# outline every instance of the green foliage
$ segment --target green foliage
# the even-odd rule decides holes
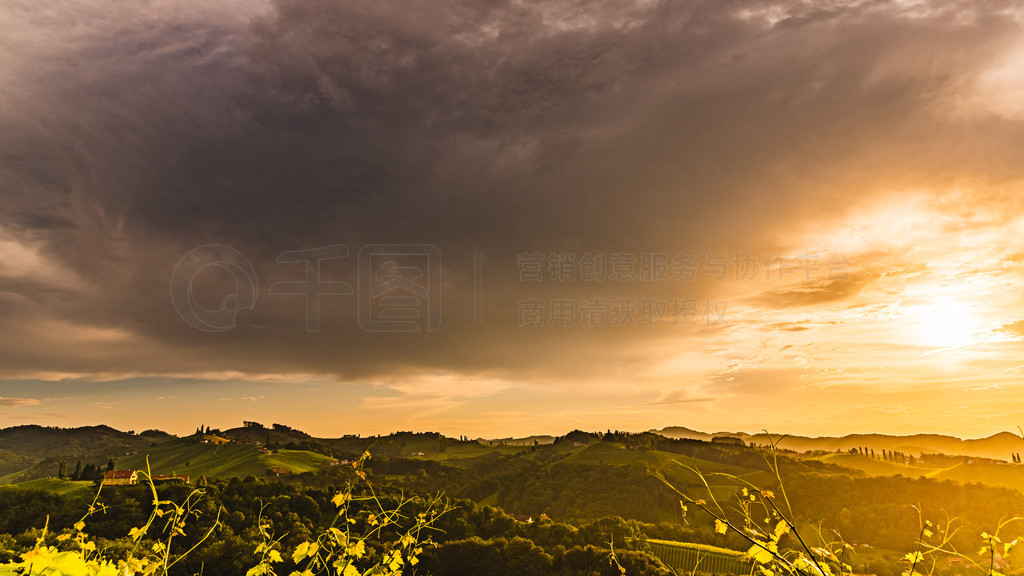
[[[149,481],[152,497],[152,511],[144,525],[131,528],[128,535],[133,545],[124,555],[117,557],[106,555],[98,548],[97,543],[86,531],[86,521],[95,514],[107,511],[99,501],[100,491],[89,506],[85,515],[68,530],[62,531],[49,539],[49,522],[45,525],[32,548],[20,555],[20,562],[11,560],[0,566],[0,574],[35,576],[112,576],[130,574],[142,576],[153,575],[167,575],[170,568],[212,534],[218,524],[215,519],[213,527],[190,549],[179,555],[173,553],[176,538],[185,536],[185,528],[189,519],[200,514],[197,504],[202,497],[202,492],[192,491],[181,504],[168,500],[160,500],[148,470],[144,475]],[[163,522],[163,530],[158,536],[149,533],[158,520]]]
[[[920,509],[916,508],[920,527],[916,550],[905,555],[904,562],[909,566],[900,576],[932,576],[950,564],[950,559],[957,559],[961,565],[973,572],[993,576],[1003,576],[1002,570],[1007,566],[1006,560],[1017,545],[1024,541],[1024,537],[1018,537],[1004,542],[1000,535],[1007,527],[1024,519],[1015,517],[1001,519],[993,533],[981,532],[981,550],[975,554],[961,552],[954,544],[953,537],[959,529],[954,518],[947,518],[944,522],[935,523],[924,518]]]
[[[256,564],[245,570],[236,565],[217,567],[213,573],[259,575],[291,574],[295,576],[318,575],[332,576],[397,575],[417,564],[435,522],[450,509],[441,499],[399,498],[398,502],[382,499],[366,481],[367,452],[353,465],[351,480],[329,500],[336,511],[330,524],[315,536],[300,523],[292,523],[288,541],[274,535],[275,518],[284,518],[276,511],[276,498],[260,502],[257,526],[258,544],[252,549],[232,533],[233,513],[221,524],[222,507],[208,507],[203,490],[192,490],[177,502],[161,497],[148,469],[142,475],[147,481],[151,507],[148,517],[113,544],[86,532],[87,523],[114,511],[101,500],[102,487],[88,507],[86,514],[69,528],[51,534],[48,519],[29,550],[0,565],[0,575],[78,576],[151,575],[167,576],[179,562],[183,570],[174,573],[202,573],[206,563],[196,566],[187,562],[218,529],[221,537],[213,540],[214,554],[236,553],[243,546],[256,556]],[[302,510],[310,516],[319,515],[320,505],[308,495],[299,495],[288,507]],[[206,513],[216,515],[200,537],[189,539],[188,534]],[[168,492],[185,490],[180,486],[170,486]],[[126,487],[126,493],[137,493],[137,487]],[[129,505],[133,499],[126,496],[122,502]]]
[[[727,508],[716,498],[695,498],[680,490],[684,519],[690,507],[695,508],[710,517],[717,533],[738,535],[749,544],[744,556],[754,565],[754,572],[762,576],[841,576],[853,573],[854,548],[846,542],[837,530],[825,531],[820,524],[812,527],[797,518],[780,470],[781,459],[776,448],[777,442],[774,438],[762,456],[775,481],[769,486],[757,486],[749,482],[736,499],[736,503]],[[981,560],[961,552],[957,545],[959,528],[954,528],[955,518],[939,525],[926,520],[921,506],[912,506],[917,511],[919,527],[915,550],[902,557],[906,567],[901,576],[932,576],[949,574],[952,566],[958,566],[990,576],[1004,576],[996,569],[1006,565],[1005,558],[1024,537],[1018,536],[1004,542],[1002,535],[1020,518],[998,519],[994,533],[981,532]],[[832,482],[820,498],[829,499],[843,494],[843,482]],[[704,474],[695,468],[691,471],[706,485],[709,478],[722,474]],[[917,486],[928,485],[925,480],[898,479]],[[889,573],[887,566],[873,563],[876,573]],[[972,489],[947,484],[943,487],[959,490]],[[839,520],[845,523],[848,509],[844,508]],[[871,524],[868,530],[884,528],[884,524]],[[845,478],[849,482],[882,480]],[[1013,498],[1013,505],[1020,505],[1020,493]],[[699,566],[691,566],[693,572],[703,571]],[[672,485],[662,474],[661,479],[667,484]],[[813,475],[804,475],[797,477],[804,480]],[[983,503],[972,499],[974,506]]]
[[[366,474],[363,468],[370,453],[366,453],[354,463],[355,477],[331,501],[338,509],[331,524],[314,539],[305,539],[286,554],[298,568],[291,572],[292,576],[332,575],[345,576],[369,575],[398,576],[407,568],[417,564],[424,545],[430,542],[428,533],[439,517],[448,511],[448,506],[438,498],[425,502],[402,498],[395,507],[386,506],[372,489],[364,496],[356,495],[356,480],[366,481]],[[246,572],[246,576],[276,575],[275,565],[284,562],[285,558],[279,550],[282,538],[275,538],[272,529],[273,524],[262,517],[262,506],[259,527],[262,540],[255,552],[260,558],[259,563]],[[361,502],[370,504],[370,510],[361,509],[355,505]],[[422,508],[417,512],[407,511],[416,503]]]

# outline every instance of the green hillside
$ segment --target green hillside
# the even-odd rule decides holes
[[[654,465],[660,464],[661,460],[654,451],[646,450],[641,451],[628,449],[623,443],[599,442],[585,447],[565,458],[565,462],[576,464],[592,464],[625,465],[637,463],[646,463]]]
[[[741,486],[742,482],[723,479],[722,474],[732,475],[753,482],[755,477],[760,478],[761,471],[734,465],[657,450],[641,450],[629,448],[624,444],[615,442],[599,442],[583,448],[564,458],[565,463],[621,466],[642,463],[662,471],[672,478],[689,483],[697,478],[689,468],[698,470],[715,483]]]
[[[871,476],[890,476],[901,475],[910,477],[929,476],[940,472],[944,469],[939,468],[908,464],[895,463],[857,454],[843,453],[832,453],[813,458],[820,461],[839,465],[861,471]]]
[[[770,480],[764,471],[657,450],[640,450],[615,442],[599,442],[581,449],[561,460],[568,464],[623,466],[638,464],[644,465],[663,474],[668,482],[694,499],[728,501],[748,482],[757,485],[765,484]],[[699,470],[707,482],[706,487],[694,470]]]
[[[958,481],[962,483],[975,482],[993,486],[1001,486],[1016,489],[1024,493],[1024,466],[1004,463],[982,462],[971,462],[953,466],[933,474],[929,476],[942,480],[948,479]]]
[[[122,432],[106,426],[95,426],[66,429],[28,425],[9,428],[0,430],[0,449],[34,458],[45,455],[69,459],[73,458],[92,459],[107,458],[142,448],[152,443],[156,438]]]
[[[0,489],[10,489],[14,488],[23,489],[31,489],[44,490],[67,496],[89,496],[94,495],[97,489],[95,484],[90,481],[79,481],[63,480],[55,478],[45,478],[14,484],[0,485]]]
[[[937,480],[952,480],[964,483],[976,482],[992,486],[1006,487],[1019,490],[1024,494],[1024,466],[989,460],[970,460],[945,467],[940,467],[916,464],[903,464],[885,461],[857,454],[843,453],[832,453],[813,458],[820,461],[834,464],[861,471],[870,476],[894,476],[899,475],[913,478],[922,477],[933,478]]]
[[[193,439],[180,439],[142,450],[134,455],[116,459],[117,469],[130,469],[145,470],[147,456],[152,474],[168,474],[189,475],[195,478],[201,475],[211,478],[222,478],[270,475],[273,469],[283,469],[291,473],[313,472],[329,465],[333,458],[324,455],[302,450],[280,450],[275,453],[263,454],[255,444],[233,444],[217,445],[197,442]]]
[[[174,437],[158,431],[146,431],[140,434],[119,431],[107,426],[92,426],[76,428],[61,428],[26,425],[0,429],[0,483],[8,484],[49,477],[57,473],[63,461],[73,470],[76,462],[104,466],[109,459],[129,454],[151,445],[168,441]]]

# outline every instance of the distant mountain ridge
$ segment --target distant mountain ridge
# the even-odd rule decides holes
[[[1015,453],[1024,453],[1024,437],[1008,432],[1000,432],[985,438],[964,440],[953,436],[936,434],[891,435],[883,434],[852,434],[840,437],[813,437],[777,434],[750,434],[739,432],[706,433],[679,426],[672,426],[650,432],[670,438],[708,441],[720,436],[734,437],[757,444],[769,444],[771,440],[777,441],[780,448],[802,452],[816,451],[835,452],[861,448],[902,452],[909,455],[917,456],[936,453],[1008,460]]]

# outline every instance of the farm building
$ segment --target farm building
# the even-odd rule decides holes
[[[138,475],[136,471],[132,470],[112,470],[106,472],[104,476],[103,483],[106,485],[136,485],[138,482]]]

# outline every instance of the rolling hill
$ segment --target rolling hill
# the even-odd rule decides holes
[[[292,474],[317,471],[329,467],[334,459],[352,459],[368,449],[378,459],[433,462],[468,471],[494,466],[502,458],[518,458],[545,464],[629,466],[636,465],[662,471],[670,481],[693,488],[699,484],[692,469],[707,474],[715,496],[733,491],[745,481],[757,483],[766,480],[756,461],[738,465],[727,457],[733,448],[718,436],[728,436],[742,443],[766,444],[770,439],[764,434],[723,433],[709,434],[682,427],[665,428],[659,433],[601,435],[597,433],[574,431],[562,437],[531,436],[527,438],[496,440],[453,439],[437,433],[397,432],[383,437],[350,435],[332,439],[315,438],[299,430],[278,424],[268,427],[250,421],[243,427],[210,431],[209,435],[180,438],[153,430],[136,435],[101,426],[68,429],[20,426],[0,430],[0,483],[20,482],[54,476],[62,460],[73,470],[76,461],[105,465],[113,457],[117,468],[145,469],[147,455],[153,473],[223,478],[272,475],[274,469]],[[981,439],[969,440],[934,434],[903,436],[863,434],[834,438],[785,437],[779,445],[826,464],[845,467],[872,476],[924,477],[1004,486],[1024,491],[1024,467],[1004,463],[1012,453],[1024,452],[1024,439],[1007,432]],[[926,454],[925,462],[899,463],[866,455],[884,450],[916,455]],[[673,442],[691,443],[690,448],[671,447]],[[850,453],[850,449],[863,448],[865,455]],[[994,456],[1002,461],[982,460],[984,456]],[[415,469],[417,465],[407,464],[397,469]],[[260,449],[267,441],[275,450]]]
[[[290,474],[313,472],[330,465],[335,458],[309,451],[281,449],[264,453],[254,444],[240,444],[236,443],[220,445],[200,442],[193,437],[175,440],[140,450],[137,454],[116,459],[116,468],[145,470],[148,463],[153,475],[189,475],[195,478],[201,475],[210,478],[224,478],[253,476],[257,477],[275,475],[274,469],[283,470]]]
[[[939,480],[952,480],[962,483],[978,483],[1015,489],[1024,493],[1024,465],[981,459],[964,458],[950,465],[942,459],[936,458],[919,463],[909,464],[889,462],[859,454],[841,453],[832,453],[814,457],[813,459],[842,466],[863,472],[870,476],[902,476],[912,478],[924,477]]]
[[[111,457],[124,454],[147,446],[161,437],[122,432],[104,425],[75,428],[53,428],[31,425],[0,429],[0,449],[31,458],[45,455],[54,458],[88,458]]]

